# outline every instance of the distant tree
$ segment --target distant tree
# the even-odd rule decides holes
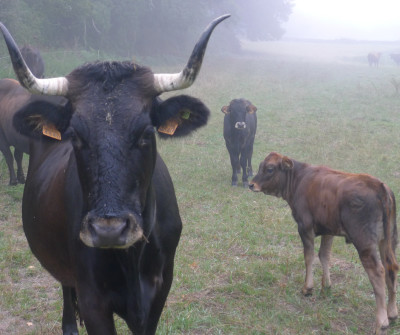
[[[0,19],[9,29],[19,44],[29,43],[38,47],[59,48],[83,48],[100,50],[121,55],[125,57],[149,56],[162,57],[165,53],[176,57],[188,55],[202,30],[213,18],[226,13],[231,13],[232,17],[217,29],[210,44],[216,46],[220,52],[238,50],[240,47],[239,38],[246,38],[252,40],[280,39],[284,32],[280,25],[289,18],[293,5],[292,0],[125,0],[0,0]],[[2,43],[0,51],[5,49]]]

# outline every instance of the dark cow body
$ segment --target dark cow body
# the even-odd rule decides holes
[[[381,58],[381,53],[376,53],[378,52],[372,53],[372,52],[367,55],[367,59],[369,64],[369,66],[374,66],[378,67],[379,66],[380,56]]]
[[[29,139],[25,136],[17,133],[12,124],[12,120],[15,112],[27,102],[31,95],[28,91],[21,86],[18,82],[12,79],[2,79],[0,82],[0,150],[4,155],[9,171],[10,179],[9,184],[14,185],[25,182],[25,178],[22,166],[23,153],[29,154]],[[44,74],[44,63],[39,51],[29,46],[25,46],[21,48],[21,53],[25,60],[29,68],[36,77],[42,78]],[[15,174],[14,167],[14,158],[17,165],[17,174]],[[10,147],[14,147],[14,157],[13,156]]]
[[[237,186],[237,175],[242,168],[242,181],[244,187],[248,187],[248,176],[253,176],[252,166],[251,162],[253,151],[253,147],[257,125],[257,118],[256,114],[257,108],[249,101],[245,99],[233,99],[228,106],[223,106],[221,110],[225,115],[224,120],[223,132],[226,146],[229,153],[232,169],[232,186]]]
[[[298,225],[298,230],[303,243],[306,268],[306,275],[303,292],[306,296],[312,292],[313,286],[312,266],[314,255],[314,237],[321,235],[321,243],[319,255],[323,270],[322,287],[329,287],[331,283],[329,271],[329,263],[333,236],[343,236],[356,247],[361,261],[367,273],[374,290],[377,308],[376,317],[376,334],[385,334],[389,324],[389,319],[397,318],[396,292],[398,265],[395,255],[397,240],[396,209],[394,195],[387,185],[367,174],[352,174],[338,171],[322,166],[313,166],[293,160],[274,152],[268,155],[260,165],[258,173],[253,179],[249,189],[285,199],[291,208],[293,216]],[[385,280],[388,289],[389,301],[386,309],[385,294]]]
[[[399,66],[400,64],[400,54],[391,54],[390,56],[391,58],[396,64],[397,65]]]
[[[18,82],[12,79],[2,79],[0,82],[0,150],[4,155],[9,171],[10,179],[9,184],[14,185],[25,182],[25,178],[22,166],[23,153],[29,153],[29,139],[25,136],[17,132],[12,125],[12,121],[16,111],[24,105],[30,98],[31,94],[24,89]],[[17,175],[15,174],[14,167],[14,158],[17,164]],[[14,157],[10,149],[11,146],[14,147]]]
[[[168,132],[172,136],[183,136],[206,124],[209,114],[207,107],[199,100],[185,95],[175,96],[164,101],[158,97],[162,92],[190,87],[199,71],[209,37],[216,25],[230,15],[226,15],[213,21],[201,37],[183,71],[178,74],[153,74],[149,69],[130,62],[102,62],[87,64],[78,68],[65,77],[39,80],[30,74],[13,39],[4,26],[0,24],[18,79],[29,91],[48,95],[32,95],[14,116],[14,125],[18,131],[30,137],[30,159],[22,206],[23,226],[30,248],[40,262],[62,285],[64,302],[62,324],[63,334],[78,334],[76,318],[78,312],[89,335],[116,334],[113,318],[114,313],[120,315],[134,334],[154,334],[173,279],[174,254],[180,237],[182,225],[171,179],[167,168],[157,152],[155,130]]]
[[[21,49],[21,54],[32,73],[35,77],[40,78],[44,78],[45,67],[43,59],[38,49],[28,45],[24,45]]]

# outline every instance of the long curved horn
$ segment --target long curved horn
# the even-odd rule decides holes
[[[161,93],[164,92],[182,89],[191,86],[200,70],[207,45],[209,39],[214,28],[221,22],[230,16],[230,13],[219,17],[210,23],[201,36],[194,48],[186,66],[180,73],[168,74],[154,74],[154,86],[157,92]]]
[[[8,49],[15,73],[21,85],[23,86],[32,93],[36,94],[51,95],[58,95],[65,96],[68,91],[68,80],[64,77],[40,79],[35,77],[31,72],[25,62],[17,45],[6,27],[0,22],[0,29],[4,37]]]

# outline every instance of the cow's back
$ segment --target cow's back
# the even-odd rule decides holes
[[[348,230],[360,228],[359,223],[370,221],[372,219],[381,220],[382,206],[379,198],[382,191],[382,182],[372,176],[365,174],[354,174],[337,171],[323,166],[308,166],[296,190],[295,199],[295,211],[298,215],[313,221],[314,229],[317,235],[323,234],[342,235],[346,236],[354,234]]]
[[[29,153],[29,141],[27,137],[16,132],[13,126],[13,117],[16,111],[28,101],[30,95],[16,80],[10,79],[1,79],[0,82],[0,141],[6,142],[9,146],[13,146],[17,148],[22,152]]]

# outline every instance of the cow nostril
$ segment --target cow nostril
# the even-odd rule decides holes
[[[254,184],[252,183],[249,184],[249,189],[253,189],[254,188]]]

